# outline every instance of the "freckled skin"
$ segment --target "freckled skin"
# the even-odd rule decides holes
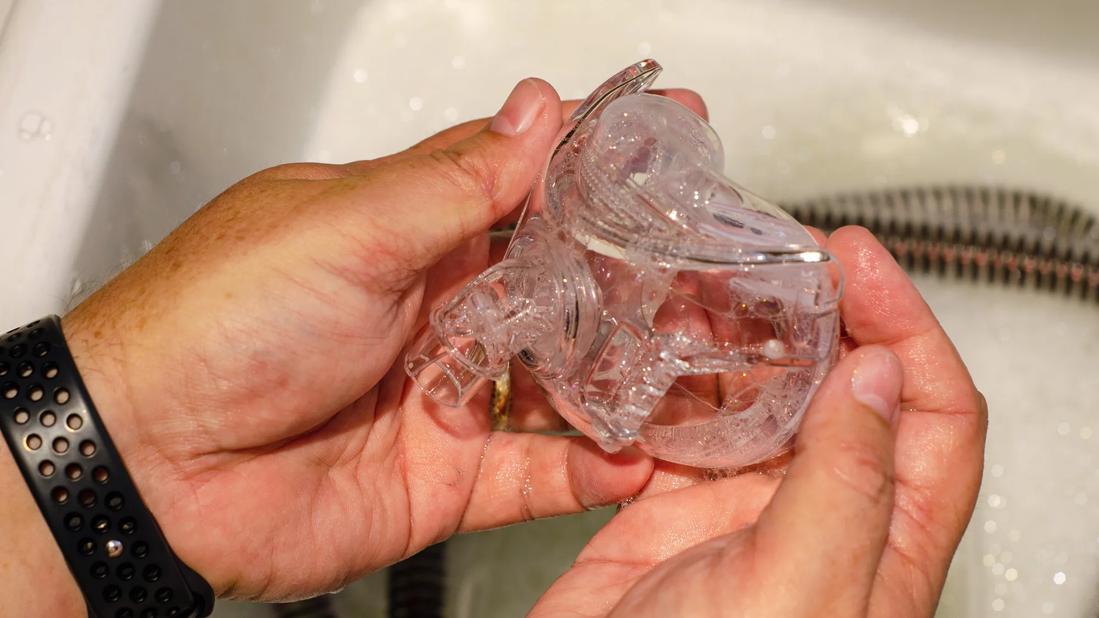
[[[562,123],[577,103],[563,105],[549,84],[535,79],[537,114],[525,133],[508,136],[489,131],[486,119],[459,125],[391,157],[342,165],[292,164],[265,170],[234,185],[196,213],[155,248],[62,319],[80,372],[138,487],[176,552],[222,595],[267,600],[298,598],[332,590],[460,531],[481,529],[613,503],[639,491],[651,475],[652,460],[634,451],[608,457],[584,438],[491,432],[486,392],[464,409],[440,409],[409,383],[400,362],[403,348],[424,323],[428,308],[489,265],[488,230],[522,203]],[[0,504],[17,517],[0,523],[21,561],[0,564],[0,616],[77,615],[82,601],[14,465],[0,456]],[[51,580],[49,604],[19,591],[41,586]],[[679,90],[668,94],[698,106],[698,96]],[[545,407],[526,417],[545,426]],[[537,396],[517,388],[517,401],[532,401]]]
[[[136,483],[176,552],[223,595],[268,600],[304,597],[335,588],[457,532],[571,512],[640,495],[605,527],[533,610],[534,615],[708,616],[928,615],[934,610],[952,554],[970,516],[979,483],[987,412],[955,350],[903,273],[865,230],[840,229],[826,242],[847,269],[848,291],[842,305],[848,351],[812,404],[784,477],[772,466],[703,483],[704,472],[653,461],[635,451],[610,456],[583,438],[491,432],[487,393],[480,393],[465,410],[439,409],[411,385],[396,360],[434,302],[447,296],[490,262],[487,229],[514,216],[568,108],[540,81],[542,113],[524,135],[509,137],[485,131],[486,120],[460,125],[393,157],[344,165],[293,164],[269,169],[233,186],[63,320],[78,367]],[[0,560],[0,616],[79,615],[83,602],[9,455],[0,456],[0,523],[9,557]],[[899,361],[898,417],[890,423],[850,400],[851,363],[885,350]],[[517,427],[555,427],[543,402],[521,378],[514,383]],[[698,96],[680,91],[666,93],[704,115]]]

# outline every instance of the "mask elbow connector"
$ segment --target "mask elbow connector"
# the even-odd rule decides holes
[[[482,374],[470,361],[466,354],[474,350],[467,350],[465,355],[457,350],[442,336],[429,326],[419,337],[408,351],[405,366],[406,372],[431,399],[444,406],[457,407],[464,405],[489,378]]]
[[[525,281],[531,270],[519,260],[511,259],[497,264],[466,285],[451,301],[433,311],[428,325],[409,349],[405,364],[406,372],[435,402],[452,407],[464,406],[484,383],[502,378],[508,367],[510,357],[524,348],[538,332],[547,330],[547,325],[539,324],[539,312],[533,307]]]

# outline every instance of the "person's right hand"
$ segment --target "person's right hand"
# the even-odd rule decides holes
[[[842,263],[848,285],[840,308],[849,336],[845,358],[830,372],[807,412],[785,479],[753,473],[646,495],[622,511],[590,542],[574,564],[541,599],[531,615],[696,616],[924,616],[934,612],[952,556],[972,513],[981,477],[987,410],[957,352],[913,285],[883,247],[863,228],[843,228],[832,235],[826,246]]]
[[[486,391],[459,409],[442,408],[413,386],[400,363],[404,349],[433,307],[490,264],[490,228],[521,205],[575,104],[564,104],[544,80],[522,80],[495,117],[453,127],[399,154],[341,165],[295,164],[272,168],[241,181],[204,207],[156,247],[64,318],[65,335],[84,382],[140,493],[175,552],[221,595],[270,601],[326,592],[462,531],[477,530],[614,503],[638,492],[652,473],[652,460],[634,450],[609,456],[584,437],[492,431]],[[0,561],[0,615],[73,615],[84,610],[80,595],[14,464],[0,453],[0,502],[7,510],[0,532],[16,560]],[[666,93],[701,113],[706,111],[697,95],[681,90]],[[49,581],[49,595],[2,594]]]

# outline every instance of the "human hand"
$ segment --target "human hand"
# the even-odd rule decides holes
[[[708,483],[691,483],[689,473],[674,469],[654,474],[653,484],[688,485],[660,493],[652,490],[620,513],[592,539],[574,564],[541,599],[531,615],[700,616],[921,616],[933,613],[953,554],[970,517],[980,483],[987,410],[956,350],[906,275],[877,241],[862,228],[843,228],[828,238],[827,247],[843,266],[848,284],[840,309],[848,332],[845,357],[829,374],[807,412],[785,477],[749,473]]]
[[[610,457],[583,438],[490,432],[486,392],[462,410],[441,409],[410,385],[397,359],[431,305],[488,266],[490,227],[521,203],[572,105],[563,105],[548,83],[532,79],[522,81],[494,119],[455,126],[398,155],[344,165],[295,164],[277,167],[245,179],[208,204],[149,253],[64,318],[63,325],[79,370],[139,490],[180,558],[210,582],[218,594],[257,599],[286,599],[332,590],[369,571],[401,559],[456,532],[480,529],[612,503],[638,491],[650,476],[652,460],[632,450]],[[703,112],[698,96],[679,90],[668,94]]]

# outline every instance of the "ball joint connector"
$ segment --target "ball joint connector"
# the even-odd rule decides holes
[[[759,462],[783,450],[795,434],[808,402],[835,358],[841,278],[833,260],[787,213],[723,177],[724,155],[718,136],[703,119],[669,98],[643,93],[661,70],[655,61],[645,60],[615,75],[590,95],[564,127],[542,176],[535,182],[505,258],[432,311],[428,326],[409,350],[405,370],[430,397],[447,406],[462,406],[485,382],[500,378],[516,355],[545,390],[554,408],[574,426],[611,452],[633,443],[658,458],[699,467],[736,468]]]

